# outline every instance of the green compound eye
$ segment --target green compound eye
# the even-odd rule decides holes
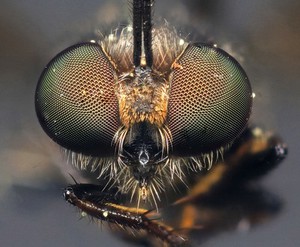
[[[113,137],[119,126],[118,107],[117,99],[114,92],[115,78],[115,72],[110,62],[98,44],[90,43],[84,43],[72,46],[62,52],[52,59],[43,72],[37,86],[35,100],[37,115],[42,126],[45,131],[55,142],[68,149],[85,154],[106,156],[114,154],[114,149],[111,145]]]
[[[251,112],[252,102],[252,90],[247,76],[242,68],[234,58],[222,50],[205,44],[193,44],[188,46],[181,56],[178,58],[176,67],[171,75],[171,84],[168,114],[168,125],[173,137],[173,155],[184,156],[195,155],[214,150],[232,142],[246,127]]]

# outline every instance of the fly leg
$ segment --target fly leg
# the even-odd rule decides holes
[[[189,229],[193,232],[195,229],[198,238],[204,238],[210,235],[223,230],[233,228],[245,229],[277,213],[281,207],[281,202],[273,195],[271,195],[260,188],[255,187],[251,182],[260,178],[276,167],[284,159],[287,154],[287,147],[278,136],[255,127],[256,128],[248,128],[232,146],[230,150],[224,155],[224,159],[213,166],[211,170],[197,177],[195,184],[191,188],[186,196],[176,201],[174,205],[182,205],[183,209],[181,215],[181,219],[179,228]],[[199,232],[198,228],[201,228]]]

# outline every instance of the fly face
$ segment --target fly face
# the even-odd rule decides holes
[[[131,193],[132,199],[137,189],[139,199],[147,200],[149,193],[155,203],[167,186],[171,186],[178,180],[184,181],[187,170],[198,171],[205,167],[209,167],[240,134],[246,127],[252,107],[252,91],[246,74],[236,60],[222,50],[207,44],[188,44],[166,26],[159,28],[152,28],[151,19],[151,1],[133,1],[133,28],[124,29],[119,35],[110,36],[99,43],[84,43],[73,46],[61,52],[48,64],[40,78],[36,92],[36,109],[39,120],[46,133],[58,144],[69,150],[74,164],[84,169],[89,165],[93,171],[98,169],[100,173],[99,178],[108,176],[114,185],[118,185],[122,193]]]

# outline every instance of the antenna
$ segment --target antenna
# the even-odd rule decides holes
[[[135,67],[141,66],[142,51],[144,51],[146,62],[146,66],[151,68],[153,63],[152,44],[152,15],[151,8],[153,5],[154,0],[133,0],[133,34],[134,46],[133,59]]]

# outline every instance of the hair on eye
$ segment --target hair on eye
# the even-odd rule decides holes
[[[161,222],[157,219],[152,219],[149,217],[152,210],[149,210],[137,208],[133,208],[120,205],[116,203],[118,196],[114,193],[102,191],[102,187],[98,185],[88,184],[82,184],[76,183],[65,188],[63,195],[66,201],[75,206],[84,213],[95,219],[115,224],[119,226],[123,229],[128,229],[140,231],[145,231],[151,235],[157,237],[171,246],[180,246],[184,245],[189,241],[185,237],[180,235],[171,227]]]

